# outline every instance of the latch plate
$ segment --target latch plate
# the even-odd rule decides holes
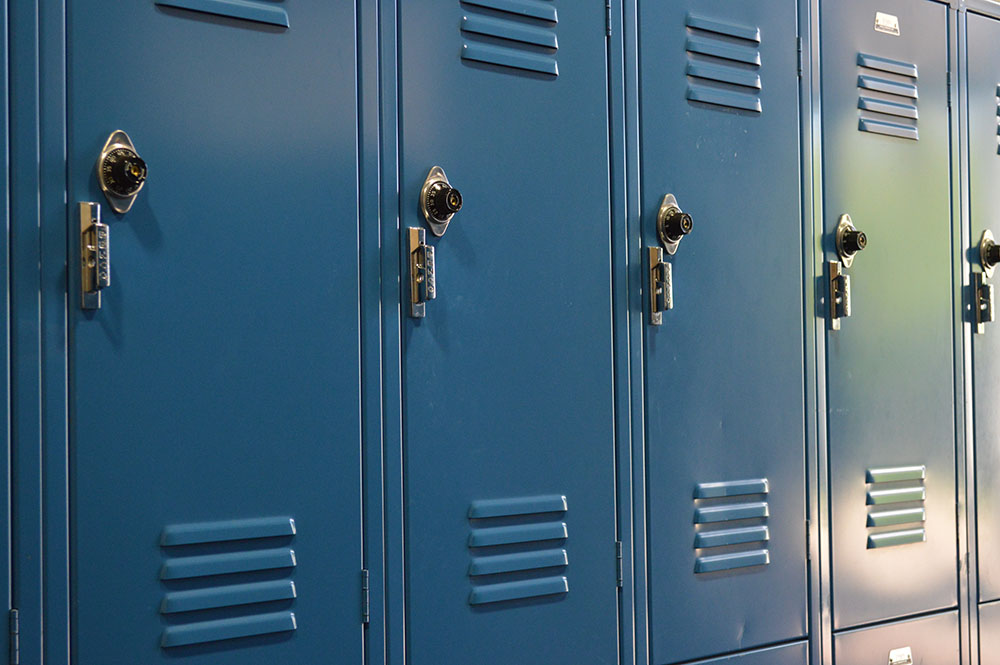
[[[417,227],[408,227],[408,243],[410,275],[410,316],[414,318],[422,318],[426,316],[425,304],[436,297],[435,259],[434,248],[426,243],[426,233],[424,229]]]
[[[648,249],[649,264],[648,268],[649,282],[648,286],[650,295],[650,325],[662,325],[662,313],[673,308],[672,277],[672,265],[664,261],[664,248],[657,247]]]
[[[910,647],[901,647],[903,648],[892,649],[889,653],[888,665],[912,665],[913,663],[912,651]]]
[[[830,330],[840,330],[841,319],[851,316],[851,300],[850,277],[844,270],[843,264],[839,261],[830,261],[828,265],[828,293],[830,316]]]
[[[994,321],[994,289],[993,285],[986,282],[987,273],[982,272],[973,272],[974,305],[976,320],[976,333],[981,334],[985,333],[985,324]]]
[[[80,202],[79,206],[81,279],[81,307],[85,310],[95,310],[101,308],[101,290],[109,286],[110,280],[109,227],[101,221],[101,205],[93,202]]]

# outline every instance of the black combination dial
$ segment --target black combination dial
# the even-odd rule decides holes
[[[425,208],[432,218],[438,221],[445,221],[462,209],[463,201],[460,191],[444,181],[438,181],[429,186],[426,192]]]
[[[852,255],[864,249],[867,244],[867,238],[865,233],[855,229],[851,229],[844,232],[842,240],[842,251],[847,255]]]
[[[661,241],[665,243],[675,243],[679,241],[693,230],[693,220],[690,214],[685,213],[678,209],[674,208],[666,213],[660,221],[660,225],[659,232],[661,237]]]
[[[100,167],[102,181],[109,193],[120,198],[127,198],[136,194],[141,188],[147,177],[147,167],[143,159],[133,150],[127,147],[117,147],[106,154],[101,162]]]
[[[985,247],[982,253],[982,260],[983,266],[987,269],[991,269],[999,264],[1000,264],[1000,244],[988,243]]]

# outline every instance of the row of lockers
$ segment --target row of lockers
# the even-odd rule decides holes
[[[334,2],[319,0],[49,0],[6,7],[8,237],[10,478],[10,653],[26,663],[359,664],[524,664],[949,665],[1000,662],[1000,447],[1000,323],[992,323],[1000,182],[1000,5],[919,0],[427,0]]]

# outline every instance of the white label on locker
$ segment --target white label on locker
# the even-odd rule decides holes
[[[899,21],[897,16],[877,11],[875,19],[875,30],[877,31],[896,36],[900,35]]]
[[[888,665],[912,665],[913,662],[911,648],[909,647],[904,647],[891,650],[889,653],[889,660]]]

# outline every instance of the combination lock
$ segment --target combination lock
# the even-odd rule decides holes
[[[147,167],[145,162],[138,154],[129,136],[123,130],[115,130],[108,139],[99,157],[97,169],[100,186],[112,208],[119,213],[125,213],[130,209],[138,193],[142,189],[147,177]]]
[[[420,209],[432,233],[436,236],[442,236],[445,232],[454,215],[462,209],[463,203],[462,196],[458,189],[452,186],[442,168],[435,165],[430,171],[420,192]]]

